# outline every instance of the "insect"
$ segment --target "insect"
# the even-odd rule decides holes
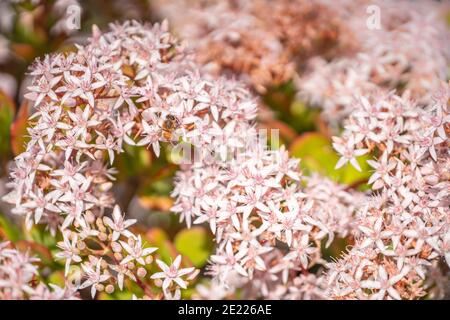
[[[180,126],[180,122],[174,115],[168,114],[163,121],[161,126],[160,126],[162,130],[162,137],[168,141],[171,141],[175,139],[174,135],[174,131],[178,129]]]

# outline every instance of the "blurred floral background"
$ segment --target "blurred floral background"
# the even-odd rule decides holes
[[[450,52],[450,3],[446,1],[256,0],[252,1],[230,0],[54,0],[0,0],[0,196],[6,196],[12,187],[8,186],[15,157],[27,150],[31,132],[27,130],[30,116],[36,112],[36,103],[24,97],[33,83],[35,59],[58,53],[66,55],[95,40],[100,31],[107,32],[111,23],[120,24],[130,20],[148,23],[168,23],[170,33],[180,40],[179,46],[191,55],[201,74],[208,74],[208,79],[224,78],[240,82],[258,109],[255,123],[256,128],[280,130],[276,149],[288,151],[291,158],[301,160],[288,166],[302,172],[306,201],[314,198],[314,208],[319,212],[338,210],[340,214],[328,219],[324,226],[312,223],[308,232],[316,234],[309,239],[293,233],[295,240],[289,240],[286,230],[272,231],[280,238],[258,240],[264,247],[284,248],[293,241],[308,250],[306,264],[301,257],[277,260],[281,253],[272,251],[256,271],[244,261],[244,270],[234,270],[248,278],[255,272],[253,284],[238,279],[231,280],[217,279],[224,255],[242,250],[220,239],[210,220],[191,218],[180,208],[183,176],[179,174],[180,166],[171,158],[172,144],[163,142],[158,149],[124,145],[124,151],[114,156],[115,180],[111,192],[120,208],[116,216],[137,221],[129,228],[149,248],[159,248],[153,254],[158,261],[148,260],[136,272],[138,280],[128,277],[118,290],[115,282],[102,284],[100,280],[86,285],[76,293],[67,289],[66,263],[59,255],[62,242],[68,241],[59,227],[52,227],[49,222],[27,226],[23,215],[14,213],[14,201],[0,201],[0,251],[0,263],[10,267],[9,271],[0,271],[0,298],[60,298],[79,297],[87,299],[173,298],[161,289],[164,285],[149,276],[173,263],[192,276],[186,289],[174,293],[184,299],[230,298],[245,299],[288,299],[369,298],[416,298],[441,299],[449,295],[449,270],[444,258],[439,260],[429,253],[434,250],[442,257],[449,253],[449,171],[448,138],[449,134],[448,91]],[[436,182],[442,189],[438,206],[440,224],[424,221],[427,227],[435,227],[443,233],[419,248],[417,235],[396,240],[418,251],[403,256],[423,259],[423,270],[414,275],[400,263],[396,246],[387,248],[386,239],[373,237],[374,241],[385,241],[388,253],[378,252],[376,267],[362,263],[348,276],[320,275],[327,270],[340,270],[338,265],[329,265],[340,259],[358,259],[358,255],[341,256],[356,244],[366,231],[358,228],[357,209],[363,197],[382,196],[379,190],[389,189],[390,183],[372,175],[380,171],[372,159],[381,162],[386,149],[390,158],[404,152],[399,128],[394,128],[383,138],[371,138],[364,128],[377,135],[381,127],[363,122],[359,104],[376,104],[377,98],[392,106],[413,101],[414,108],[424,109],[438,101],[444,101],[443,121],[436,152],[428,151],[441,169]],[[355,149],[368,150],[345,158],[345,147],[354,148],[346,138],[350,132],[358,132],[368,138],[356,137]],[[15,279],[14,262],[30,263],[28,279]],[[399,276],[411,278],[391,283],[386,294],[376,281]],[[360,282],[361,292],[347,292],[345,287],[354,284],[349,277]],[[238,232],[223,232],[243,245],[242,234]],[[27,283],[28,291],[14,287],[20,280]],[[382,215],[388,232],[391,221],[384,211]],[[404,108],[394,116],[412,117]],[[368,107],[366,113],[386,112],[382,106],[374,111]],[[93,273],[102,262],[90,261]],[[203,213],[211,203],[206,200],[200,206]],[[387,175],[393,177],[399,172],[390,168]],[[51,283],[60,287],[47,292]],[[412,216],[418,216],[417,210],[411,208]],[[267,231],[258,225],[253,230]],[[438,91],[445,97],[435,98]],[[420,191],[410,191],[420,197]],[[356,279],[358,273],[368,273]]]

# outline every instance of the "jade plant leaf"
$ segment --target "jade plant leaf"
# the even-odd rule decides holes
[[[312,132],[310,133],[305,133],[298,137],[290,146],[291,155],[302,160],[301,161],[300,165],[305,174],[309,174],[316,172],[326,176],[338,182],[350,185],[367,180],[370,176],[370,168],[366,161],[370,157],[366,155],[357,158],[362,170],[361,172],[358,171],[350,165],[345,166],[337,170],[334,169],[336,164],[339,160],[339,156],[333,148],[329,138],[319,133]]]
[[[14,155],[17,155],[23,152],[26,148],[26,144],[28,140],[27,135],[27,131],[29,112],[28,102],[29,101],[25,100],[20,107],[17,115],[14,121],[11,126],[11,145]]]
[[[15,110],[15,105],[11,98],[9,97],[0,90],[0,157],[3,161],[3,159],[8,159],[11,153],[10,132],[10,127],[13,121]]]
[[[2,235],[7,238],[6,239],[11,241],[14,242],[20,240],[22,237],[20,230],[16,225],[11,222],[4,214],[0,212],[0,235]]]
[[[174,242],[175,246],[179,253],[191,260],[191,261],[195,267],[201,267],[206,264],[207,260],[211,253],[213,248],[213,243],[211,238],[207,231],[203,228],[199,227],[192,227],[194,228],[181,230],[176,236]]]

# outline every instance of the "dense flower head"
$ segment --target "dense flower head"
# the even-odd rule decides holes
[[[66,288],[60,288],[59,286],[51,284],[49,287],[39,280],[38,263],[39,259],[31,256],[27,253],[20,252],[16,249],[8,242],[0,242],[0,300],[13,300],[32,299],[58,300],[77,299],[76,289],[69,284]]]
[[[258,91],[264,93],[268,87],[281,84],[291,79],[294,73],[297,60],[302,60],[311,56],[327,52],[341,45],[340,33],[345,33],[339,21],[335,19],[327,7],[310,1],[297,0],[269,1],[265,0],[251,1],[208,1],[196,3],[184,0],[174,1],[155,1],[154,8],[162,16],[167,17],[184,39],[188,39],[196,52],[196,59],[209,73],[220,74],[237,75],[249,83]]]
[[[221,274],[219,281],[223,284],[228,282],[228,274],[236,271],[247,282],[256,273],[265,271],[273,265],[271,285],[278,280],[302,287],[302,281],[287,276],[322,262],[320,248],[322,240],[331,243],[335,233],[344,237],[350,231],[356,196],[320,177],[303,178],[298,170],[298,160],[291,159],[285,150],[267,150],[252,139],[259,138],[253,122],[256,115],[256,105],[252,96],[241,84],[232,80],[203,76],[184,46],[167,32],[167,23],[151,26],[128,22],[122,25],[112,25],[110,32],[103,34],[95,28],[87,46],[77,46],[77,52],[48,56],[36,62],[31,71],[33,80],[26,98],[33,102],[29,141],[24,152],[17,157],[10,187],[14,190],[4,198],[15,206],[14,213],[25,216],[28,226],[44,221],[53,233],[61,229],[63,240],[59,242],[56,257],[65,261],[67,277],[73,273],[72,266],[79,266],[80,289],[90,287],[93,298],[98,291],[114,292],[116,286],[122,290],[126,278],[141,284],[156,249],[146,246],[140,235],[135,235],[129,228],[137,221],[125,218],[111,194],[115,171],[112,167],[116,154],[123,152],[126,145],[149,146],[158,157],[162,141],[177,146],[179,142],[191,144],[200,152],[199,161],[182,165],[173,195],[177,200],[173,209],[188,225],[208,222],[218,242],[217,254],[211,257],[211,273]],[[161,287],[165,298],[179,297],[179,284],[183,289],[194,274],[191,268],[175,277],[164,263],[158,260],[162,273],[150,277]],[[281,250],[275,245],[278,240],[285,243],[289,250]],[[228,266],[235,254],[239,261]],[[327,198],[332,198],[332,207],[326,205]],[[181,263],[178,257],[174,269]],[[310,185],[303,189],[303,181]],[[273,257],[270,251],[279,252]]]
[[[448,8],[448,4],[431,1],[398,1],[394,3],[382,0],[369,2],[363,0],[359,1],[322,1],[324,5],[337,15],[347,31],[351,33],[355,44],[346,55],[336,56],[330,62],[320,56],[307,61],[306,73],[302,74],[296,81],[300,97],[305,98],[313,105],[321,106],[324,110],[323,115],[327,120],[334,122],[342,120],[353,111],[353,99],[361,95],[370,96],[396,88],[409,91],[412,97],[422,104],[430,102],[432,93],[438,89],[441,81],[446,79],[450,53],[448,46],[450,35],[443,14]],[[369,28],[369,6],[375,7],[380,16],[379,25]]]
[[[317,264],[323,264],[321,253],[321,244],[330,245],[336,234],[343,237],[349,234],[354,227],[351,221],[354,210],[363,197],[357,193],[347,192],[344,188],[327,179],[317,176],[303,177],[298,168],[298,160],[290,158],[286,150],[267,150],[262,146],[255,145],[253,149],[247,149],[247,153],[238,160],[187,170],[178,173],[173,194],[177,199],[172,210],[180,213],[180,218],[189,225],[207,222],[217,242],[217,251],[210,259],[209,273],[223,286],[245,287],[250,298],[261,297],[269,298],[275,288],[280,285],[295,290],[305,290],[306,279],[296,280],[297,271],[305,271]],[[297,298],[309,293],[307,291],[297,292]],[[294,293],[288,290],[283,295],[295,297]]]
[[[344,150],[366,150],[376,157],[367,161],[373,169],[373,173],[368,182],[372,185],[373,194],[359,210],[356,216],[358,227],[355,244],[351,250],[335,263],[329,265],[329,283],[331,296],[336,298],[409,299],[421,297],[427,295],[427,270],[434,268],[442,256],[449,262],[449,174],[449,85],[443,83],[431,102],[425,109],[418,106],[406,96],[398,96],[391,92],[385,96],[372,97],[370,101],[362,96],[351,116],[344,122],[345,130],[341,137],[336,137],[334,146],[344,159],[349,159]],[[369,130],[365,131],[358,129],[366,124]]]
[[[78,0],[57,0],[53,1],[33,0],[2,0],[0,6],[0,90],[12,98],[16,95],[20,86],[20,82],[17,78],[16,70],[21,68],[22,59],[20,50],[17,50],[17,40],[13,33],[19,28],[23,29],[34,28],[34,20],[43,20],[49,18],[48,24],[45,31],[49,38],[62,38],[72,34],[78,29],[69,27],[68,21],[71,20],[70,14],[75,9],[82,13],[82,9]],[[39,29],[40,33],[44,30]]]
[[[167,32],[167,23],[151,26],[128,22],[121,25],[112,25],[110,32],[103,34],[95,27],[88,46],[78,46],[77,52],[50,56],[36,62],[30,72],[34,79],[26,96],[33,104],[34,114],[30,117],[29,141],[24,152],[17,157],[11,175],[13,179],[9,186],[14,190],[4,199],[15,205],[13,212],[26,217],[28,226],[42,221],[54,232],[61,228],[65,240],[58,245],[63,251],[58,255],[67,261],[66,273],[72,263],[80,263],[87,279],[82,286],[92,285],[92,294],[106,286],[108,291],[112,290],[107,284],[117,283],[121,288],[124,274],[135,279],[140,267],[152,262],[146,258],[150,249],[128,229],[134,221],[124,219],[118,207],[109,215],[114,204],[111,189],[115,171],[112,167],[115,155],[124,151],[125,145],[140,145],[151,146],[155,154],[159,156],[161,141],[176,145],[180,141],[189,142],[195,146],[209,145],[215,148],[234,134],[242,121],[246,123],[255,117],[255,105],[248,93],[238,84],[228,80],[212,81],[202,78],[183,46]],[[103,258],[104,252],[114,253],[113,261]],[[93,241],[102,249],[94,250],[88,246]]]
[[[174,30],[191,43],[182,42],[171,34],[166,20],[152,25],[133,21],[112,24],[106,33],[94,26],[86,45],[76,45],[72,51],[48,55],[36,60],[29,70],[30,81],[22,107],[30,111],[25,144],[9,169],[9,192],[4,198],[29,229],[42,223],[57,240],[51,254],[63,263],[66,288],[40,283],[39,260],[13,248],[9,242],[0,242],[0,299],[77,299],[77,290],[86,289],[90,297],[126,289],[130,283],[142,293],[132,299],[179,299],[199,274],[192,262],[173,251],[170,259],[140,228],[140,220],[126,214],[115,199],[118,156],[136,146],[147,148],[152,158],[166,156],[176,170],[169,207],[188,228],[201,224],[213,236],[214,248],[203,271],[210,280],[196,285],[193,299],[411,299],[444,297],[450,263],[450,141],[449,84],[445,82],[450,53],[445,45],[450,37],[438,10],[446,5],[422,1],[411,3],[402,0],[390,5],[381,0],[370,4],[382,10],[379,31],[367,27],[367,1],[251,1],[207,1],[193,4],[188,0],[156,1],[158,13],[174,21]],[[286,146],[267,140],[267,131],[257,126],[257,105],[266,103],[254,94],[272,94],[268,89],[294,79],[298,97],[321,106],[327,122],[316,121],[321,133],[333,132],[332,145],[339,157],[334,169],[350,165],[362,172],[361,155],[366,159],[371,174],[351,186],[300,168],[301,160],[291,156]],[[72,1],[56,1],[69,6]]]

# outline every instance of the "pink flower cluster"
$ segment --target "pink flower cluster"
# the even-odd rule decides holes
[[[374,35],[360,38],[362,49],[358,59],[342,58],[322,67],[349,72],[331,83],[338,88],[329,92],[333,100],[323,106],[330,117],[342,119],[340,106],[344,108],[344,134],[334,138],[333,146],[341,156],[337,168],[349,163],[361,170],[356,158],[366,153],[375,157],[367,163],[375,170],[368,183],[372,186],[372,194],[358,192],[318,175],[303,176],[299,169],[299,160],[291,158],[285,148],[270,150],[253,123],[257,112],[255,98],[241,83],[206,74],[183,44],[168,33],[168,24],[143,25],[133,21],[115,25],[105,34],[94,28],[92,38],[74,52],[48,56],[36,63],[31,70],[33,80],[26,98],[33,103],[26,150],[16,157],[9,186],[12,190],[4,199],[15,206],[13,212],[25,218],[28,227],[44,222],[53,233],[61,232],[63,238],[55,257],[64,260],[66,277],[80,279],[79,289],[90,287],[92,297],[103,291],[111,293],[124,287],[127,278],[143,289],[146,298],[177,299],[198,272],[192,267],[183,268],[181,255],[169,265],[156,258],[156,263],[161,271],[148,275],[157,248],[148,247],[143,238],[132,229],[137,220],[126,218],[112,195],[115,157],[132,145],[151,147],[155,155],[160,156],[160,142],[175,150],[185,152],[175,182],[173,211],[188,225],[207,223],[217,242],[216,252],[210,257],[208,272],[213,278],[209,286],[199,285],[196,296],[224,298],[239,291],[243,298],[310,299],[419,298],[437,287],[440,257],[450,260],[449,205],[449,86],[439,82],[441,66],[448,62],[438,40],[442,33],[426,28],[423,33],[431,53],[425,48],[412,58],[413,50],[393,49],[400,39],[415,37],[423,18],[415,10],[400,18],[387,11],[394,18],[381,37],[389,37],[387,50]],[[353,246],[335,262],[330,263],[324,252],[337,238],[346,238]],[[328,85],[323,89],[311,80],[308,84],[321,100],[327,96]],[[404,83],[408,84],[402,97],[384,90]],[[29,283],[36,273],[31,264],[23,283]],[[442,87],[434,96],[420,95],[436,87],[436,82]],[[410,98],[411,94],[428,103],[423,109]],[[147,284],[151,282],[162,290],[155,294]],[[367,52],[375,53],[377,58],[367,58]],[[424,67],[424,58],[433,60]],[[416,80],[423,90],[416,91]],[[12,264],[5,257],[1,264]]]
[[[0,244],[0,300],[15,300],[30,299],[47,300],[78,299],[76,293],[76,289],[70,286],[70,285],[63,289],[56,285],[50,285],[51,288],[47,287],[44,283],[40,282],[38,276],[39,276],[37,263],[39,262],[39,258],[30,257],[28,253],[23,253],[11,247],[10,242],[4,242]]]
[[[318,1],[294,0],[262,0],[208,1],[198,2],[186,0],[158,0],[152,2],[153,10],[160,16],[168,18],[175,30],[185,39],[189,40],[189,45],[196,51],[196,60],[208,73],[239,77],[262,95],[273,88],[291,80],[298,66],[310,57],[337,50],[348,40],[339,16],[327,5],[323,5]]]
[[[430,102],[431,94],[438,89],[441,81],[446,79],[448,65],[450,61],[450,51],[447,45],[450,40],[450,34],[443,15],[449,4],[435,1],[374,1],[368,2],[363,0],[353,1],[321,1],[328,7],[334,11],[350,32],[355,43],[354,48],[347,54],[335,57],[330,62],[322,57],[314,58],[307,62],[307,71],[296,80],[300,98],[306,98],[313,105],[317,105],[324,109],[323,116],[331,122],[341,121],[354,110],[352,102],[355,96],[366,95],[375,95],[382,91],[394,88],[409,90],[413,98],[423,104]],[[375,14],[379,14],[379,25],[375,25],[377,18]],[[372,12],[370,8],[377,9]]]
[[[322,264],[321,244],[324,240],[326,247],[331,244],[336,234],[341,237],[347,236],[354,227],[352,223],[352,216],[356,207],[362,201],[363,195],[345,191],[344,187],[318,176],[302,177],[298,167],[299,160],[292,159],[284,149],[276,150],[267,150],[262,146],[257,144],[246,149],[246,153],[239,158],[208,166],[196,167],[178,173],[173,195],[177,199],[172,211],[180,213],[181,220],[185,220],[188,225],[207,222],[217,242],[217,249],[215,254],[211,256],[210,272],[216,284],[211,289],[221,285],[230,288],[245,288],[246,298],[286,298],[323,297],[323,291],[309,291],[306,287],[319,280],[313,274],[309,275],[307,270],[315,265]]]
[[[136,221],[126,220],[117,205],[110,216],[114,201],[111,191],[115,171],[108,163],[113,164],[115,154],[123,152],[125,145],[152,145],[154,152],[159,155],[159,141],[178,141],[179,134],[186,134],[188,125],[197,123],[198,118],[207,123],[206,109],[216,93],[220,95],[226,86],[218,87],[201,80],[189,66],[189,61],[182,48],[167,31],[167,24],[151,26],[128,22],[122,25],[111,25],[112,32],[102,34],[94,28],[93,37],[87,46],[79,47],[75,53],[61,54],[47,57],[33,66],[31,73],[34,79],[26,97],[34,103],[35,113],[31,116],[28,130],[30,138],[25,151],[17,157],[11,173],[12,180],[9,184],[12,190],[4,199],[15,205],[13,212],[26,217],[27,225],[44,222],[54,234],[60,228],[65,240],[58,244],[62,251],[56,256],[66,260],[66,275],[69,271],[71,264],[81,265],[81,277],[85,280],[80,288],[91,286],[92,295],[99,291],[113,292],[115,283],[122,289],[124,276],[137,281],[146,276],[146,266],[154,260],[151,254],[157,248],[147,248],[140,237],[132,233],[128,228]],[[222,117],[246,117],[237,105],[233,110],[223,112]],[[179,290],[177,285],[164,286],[164,295],[168,297]],[[165,125],[170,114],[173,128]],[[141,139],[137,144],[133,139],[139,135]],[[202,103],[194,103],[195,99],[202,99]],[[219,113],[211,113],[211,120]],[[217,105],[222,106],[220,96]]]
[[[327,196],[319,183],[311,182],[311,195],[303,194],[297,160],[290,159],[285,151],[269,151],[249,138],[258,136],[252,122],[256,114],[256,105],[248,91],[235,81],[202,77],[180,44],[168,34],[166,25],[145,26],[133,22],[112,26],[112,32],[101,34],[96,28],[88,46],[79,47],[76,53],[60,54],[38,61],[31,72],[35,79],[26,97],[34,103],[35,113],[31,116],[30,137],[26,151],[17,157],[10,187],[14,190],[4,198],[15,205],[14,213],[25,216],[28,224],[45,222],[53,232],[61,229],[64,239],[58,245],[61,250],[55,257],[66,260],[66,276],[73,272],[71,266],[82,266],[76,270],[83,281],[80,288],[90,287],[93,297],[97,291],[113,292],[116,284],[121,290],[126,277],[140,284],[147,273],[146,266],[152,262],[155,249],[146,247],[140,236],[135,235],[128,229],[135,221],[125,219],[117,205],[109,216],[114,201],[110,192],[115,171],[108,164],[113,164],[116,153],[123,152],[125,145],[151,145],[155,154],[159,155],[159,142],[188,142],[201,152],[200,162],[184,166],[185,171],[180,172],[174,194],[178,198],[174,208],[188,224],[208,222],[219,243],[218,252],[211,258],[225,282],[230,270],[250,279],[254,272],[263,272],[271,266],[272,282],[283,273],[283,281],[287,283],[290,270],[306,269],[320,261],[320,241],[326,237],[331,243],[335,232],[347,233],[354,202],[351,195],[341,190],[333,196],[340,210],[331,209],[325,205]],[[171,268],[158,261],[163,273],[151,276],[162,288],[166,298],[179,297],[179,287],[186,288],[184,277],[196,276],[191,269],[180,269],[178,257]],[[287,250],[278,250],[275,246],[276,240],[287,244]],[[235,255],[239,258],[230,265],[228,258]],[[166,278],[159,284],[158,278]]]
[[[427,294],[427,270],[436,266],[440,258],[444,256],[450,266],[450,209],[449,194],[450,190],[449,131],[450,116],[449,107],[450,87],[443,82],[440,90],[433,96],[429,105],[424,110],[406,96],[398,96],[393,93],[368,98],[362,97],[354,106],[355,110],[344,123],[345,129],[341,137],[334,137],[334,148],[343,156],[337,166],[349,161],[353,164],[357,155],[363,150],[372,154],[376,159],[367,161],[374,171],[368,182],[372,185],[373,194],[361,208],[356,217],[358,225],[355,244],[338,262],[329,264],[328,281],[330,296],[335,298],[378,299],[409,299],[418,298]]]
[[[10,97],[14,98],[20,86],[14,75],[10,72],[4,70],[5,66],[10,65],[11,61],[17,61],[17,52],[15,52],[13,43],[10,42],[14,28],[15,23],[22,24],[21,28],[28,28],[33,29],[34,20],[39,18],[40,13],[44,10],[44,5],[47,13],[52,16],[52,25],[49,31],[52,35],[59,36],[69,35],[78,30],[75,28],[69,28],[67,22],[73,18],[69,16],[73,9],[78,8],[82,11],[78,0],[57,0],[50,3],[48,1],[36,0],[27,1],[23,0],[5,0],[0,3],[0,64],[2,71],[0,71],[0,89]]]

